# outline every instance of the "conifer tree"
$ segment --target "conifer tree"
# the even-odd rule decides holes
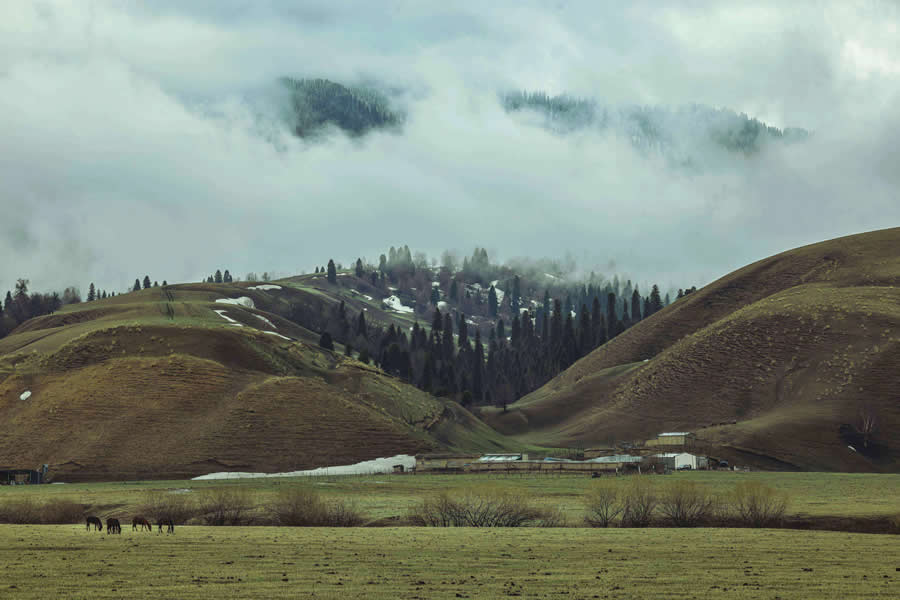
[[[449,292],[450,297],[454,302],[458,302],[459,298],[458,293],[457,279],[453,279],[451,283],[450,290],[450,294]]]
[[[362,278],[364,274],[364,270],[361,258],[358,258],[356,262],[355,271],[355,273],[358,278]]]
[[[223,275],[223,282],[226,283],[232,283],[233,279],[231,274],[230,274],[229,270],[226,269]]]
[[[658,286],[654,284],[651,291],[650,298],[650,304],[651,314],[655,313],[662,309],[663,307],[662,301],[660,296],[660,292]]]
[[[87,301],[90,302],[95,300],[96,298],[96,293],[94,283],[90,283],[87,297]]]
[[[516,274],[513,279],[512,294],[510,302],[513,313],[518,313],[521,305],[521,300],[520,277]]]
[[[489,289],[488,296],[488,308],[489,316],[496,317],[498,313],[498,303],[496,291],[494,285],[491,285]]]
[[[151,281],[148,275],[145,275],[144,279],[143,280],[143,288],[148,290],[151,286]]]
[[[135,282],[134,283],[132,291],[140,291],[141,287],[139,279],[136,278]]]
[[[221,271],[217,269],[214,275],[214,283],[218,284],[223,283],[223,279]]]
[[[616,324],[618,320],[616,313],[616,294],[610,291],[607,296],[607,305],[606,326],[607,330],[606,335],[607,340],[611,340],[616,334]]]
[[[579,355],[583,356],[589,353],[592,349],[593,340],[592,339],[591,318],[586,305],[582,303],[579,315]]]
[[[158,281],[154,281],[153,286],[154,287],[159,287],[159,285]]]
[[[475,351],[472,380],[472,392],[476,402],[480,404],[483,397],[483,381],[484,359],[484,349],[482,344],[480,331],[476,329],[475,338]]]
[[[318,274],[319,273],[319,269],[317,265],[314,270],[314,274]]]
[[[357,321],[356,334],[365,338],[367,337],[367,326],[365,318],[365,311],[360,311]]]
[[[467,347],[468,343],[468,330],[466,321],[464,313],[460,313],[458,327],[458,346],[461,348]]]
[[[622,299],[623,309],[622,316],[622,320],[624,327],[630,326],[631,321],[628,312],[628,299],[623,297]]]
[[[336,283],[336,270],[334,261],[330,258],[328,262],[327,273],[327,281],[333,284]]]
[[[440,294],[438,286],[432,286],[431,294],[430,297],[430,301],[433,306],[437,306],[437,305],[440,300]]]
[[[440,310],[436,308],[433,314],[432,325],[432,332],[441,332],[443,323],[443,318]]]
[[[333,351],[334,349],[333,341],[331,335],[326,331],[321,334],[319,342],[319,346],[327,350]]]
[[[636,285],[631,298],[631,318],[632,322],[636,323],[642,319],[641,308],[641,297],[637,286]]]
[[[604,325],[600,300],[597,296],[594,296],[592,306],[592,348],[600,347],[605,341],[605,334]]]
[[[449,361],[453,359],[454,355],[454,351],[453,330],[454,332],[453,320],[449,312],[444,315],[442,346],[443,359]]]

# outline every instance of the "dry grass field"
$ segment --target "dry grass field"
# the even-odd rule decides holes
[[[894,536],[769,530],[483,529],[356,528],[352,529],[242,527],[223,528],[179,527],[173,535],[124,531],[120,537],[86,532],[83,526],[5,526],[0,526],[0,564],[4,564],[0,593],[4,598],[350,598],[416,599],[463,598],[714,598],[851,599],[896,598],[900,593],[900,548]]]
[[[646,439],[662,431],[695,431],[713,455],[743,464],[785,469],[896,472],[900,466],[900,404],[895,385],[900,362],[900,227],[836,239],[794,250],[754,263],[702,288],[644,320],[589,355],[537,391],[510,406],[507,414],[487,408],[482,416],[498,430],[528,442],[552,446],[587,446]],[[864,445],[860,433],[861,411],[872,415],[878,426]]]

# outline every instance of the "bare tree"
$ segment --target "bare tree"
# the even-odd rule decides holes
[[[873,405],[869,403],[864,403],[860,408],[857,415],[857,428],[863,437],[863,446],[867,448],[871,439],[877,431],[878,425],[877,411]]]

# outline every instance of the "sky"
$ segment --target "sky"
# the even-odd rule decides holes
[[[478,245],[498,260],[574,256],[580,271],[660,283],[664,289],[706,284],[736,268],[786,249],[852,233],[900,225],[900,158],[894,133],[900,126],[900,10],[895,2],[613,2],[248,1],[85,2],[12,2],[3,5],[0,38],[0,290],[11,289],[17,277],[30,278],[32,290],[47,291],[73,285],[123,292],[138,277],[171,282],[198,280],[219,267],[241,277],[249,271],[286,275],[309,271],[333,258],[346,264],[360,255],[373,261],[392,244],[438,256],[446,248],[468,255]],[[694,102],[736,110],[778,127],[799,126],[814,132],[805,143],[765,148],[759,154],[704,173],[686,173],[638,152],[622,138],[596,131],[561,136],[502,111],[496,94],[509,90],[535,90],[593,98],[611,105],[683,106]],[[336,133],[312,142],[294,138],[281,119],[276,80],[282,77],[322,77],[348,84],[370,81],[393,91],[408,116],[401,132],[378,132],[353,140]]]

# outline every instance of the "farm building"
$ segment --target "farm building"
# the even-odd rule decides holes
[[[416,464],[415,469],[417,472],[422,471],[461,471],[470,464],[477,461],[482,456],[479,454],[421,454],[416,456]]]
[[[661,433],[655,438],[646,441],[645,446],[692,446],[696,438],[696,434],[689,432],[664,432],[666,433]]]
[[[639,456],[616,454],[618,455],[601,456],[587,460],[586,462],[597,463],[611,463],[632,464],[640,464],[643,459]]]
[[[38,484],[42,483],[44,474],[40,471],[28,469],[16,469],[6,468],[0,470],[0,485]]]
[[[707,468],[708,463],[706,457],[702,457],[687,453],[661,453],[647,457],[648,462],[656,462],[664,464],[666,468],[670,470],[689,469],[695,470]]]

